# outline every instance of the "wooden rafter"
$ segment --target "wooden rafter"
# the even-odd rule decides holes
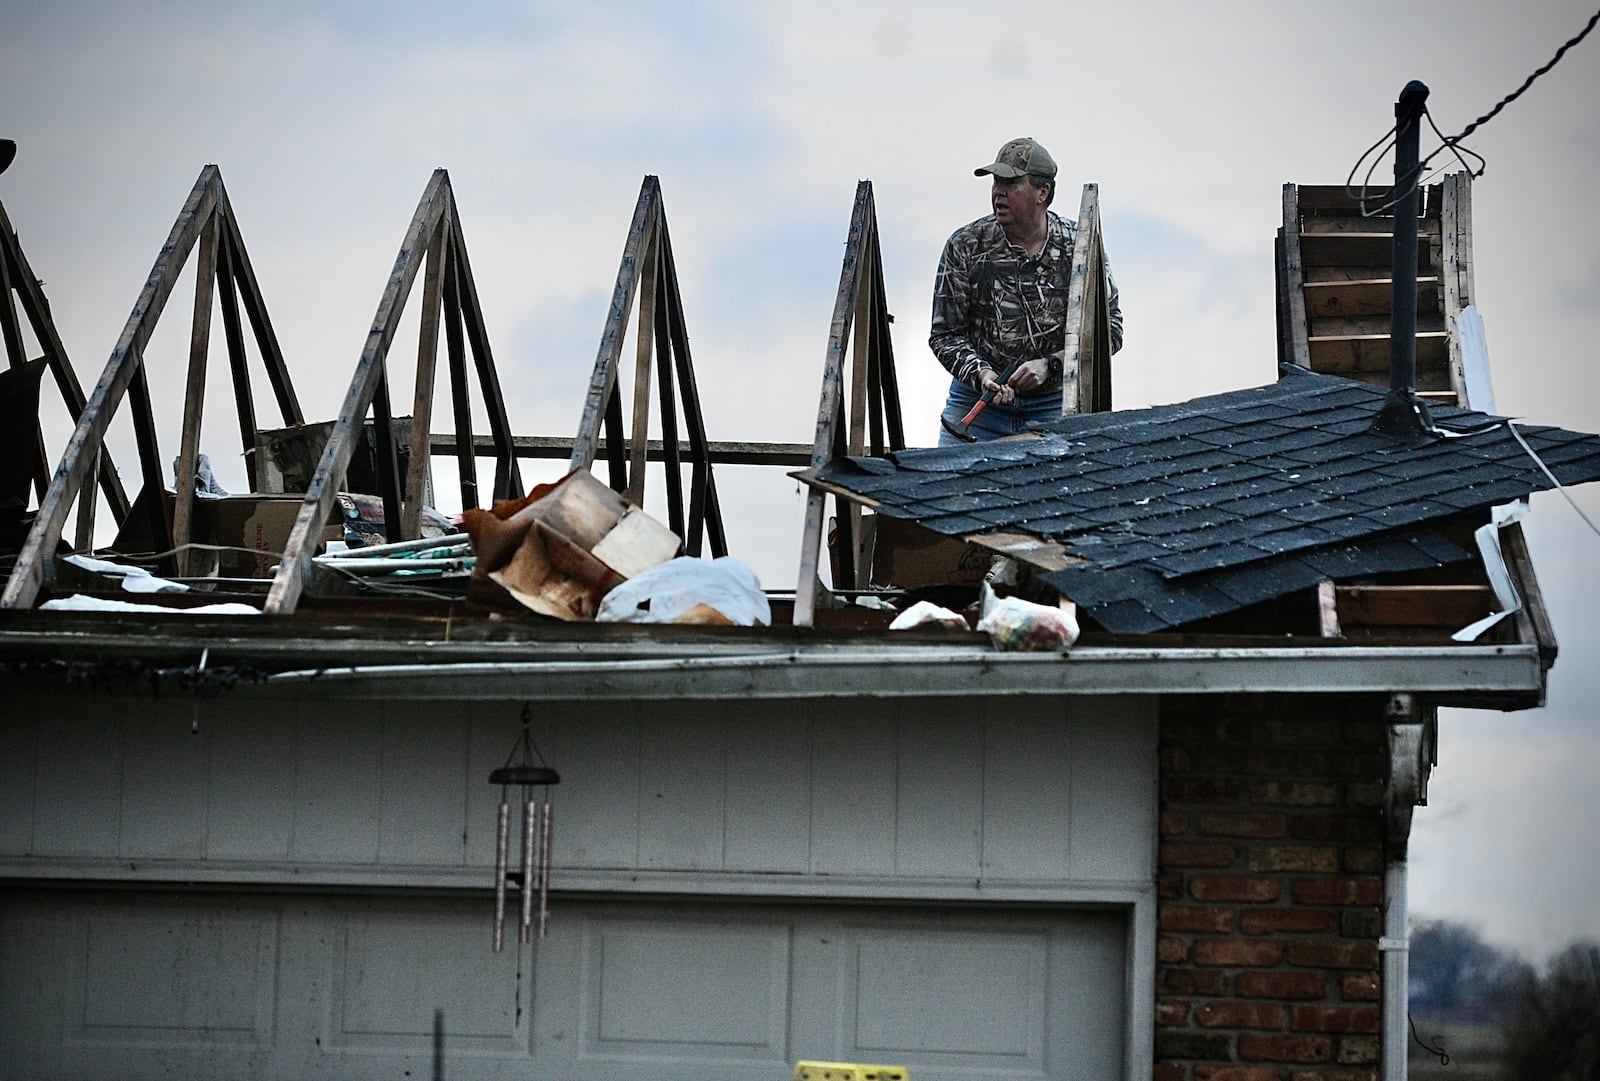
[[[684,319],[684,310],[658,177],[645,176],[626,241],[583,412],[569,462],[571,469],[591,469],[601,444],[602,425],[610,486],[642,506],[645,492],[646,463],[650,460],[651,374],[656,376],[656,414],[663,429],[658,451],[664,468],[669,527],[684,540],[686,553],[697,557],[708,542],[712,556],[727,555],[726,537]],[[618,376],[623,343],[637,295],[632,417],[627,433]],[[685,450],[692,468],[687,507],[684,498],[681,465]],[[679,440],[680,411],[686,440]]]
[[[818,469],[834,458],[848,454],[882,454],[905,446],[893,359],[874,200],[870,180],[858,182],[828,341],[810,468]],[[808,493],[793,621],[796,626],[811,626],[822,587],[819,572],[825,523],[826,493],[812,486]],[[841,579],[857,589],[864,585],[871,560],[861,540],[860,508],[852,503],[843,504],[836,498]]]
[[[249,463],[255,444],[255,416],[238,307],[241,300],[250,320],[266,372],[286,425],[304,422],[217,166],[203,168],[161,251],[96,386],[77,412],[75,429],[40,504],[34,523],[0,602],[2,608],[31,606],[50,572],[49,562],[73,502],[79,501],[86,478],[99,470],[103,488],[108,464],[102,460],[102,446],[112,419],[125,394],[130,400],[143,484],[155,496],[165,488],[165,477],[145,364],[145,349],[185,263],[199,241],[201,250],[190,344],[186,400],[178,476],[192,479],[201,435],[200,410],[213,297],[222,303],[243,450]],[[194,495],[192,481],[177,484],[173,518],[168,520],[163,499],[146,500],[158,548],[181,551],[188,542]],[[111,500],[114,511],[127,502],[120,494]],[[58,339],[47,343],[52,352],[60,352]],[[76,396],[62,386],[71,408]],[[80,515],[80,535],[87,516]]]
[[[10,367],[21,367],[28,359],[17,313],[18,306],[27,320],[74,425],[81,419],[87,401],[56,327],[41,284],[26,257],[4,206],[0,203],[0,321],[4,330],[4,341]],[[129,512],[129,499],[108,455],[102,455],[93,470],[116,523],[120,525]],[[76,538],[78,548],[92,544],[95,499],[82,500]],[[35,486],[38,499],[42,502],[49,488],[48,463],[43,457],[43,430],[36,430],[36,440],[41,452]]]
[[[513,442],[448,174],[441,168],[430,177],[404,237],[342,405],[306,491],[264,608],[267,613],[292,614],[306,587],[323,523],[327,521],[369,412],[373,417],[377,464],[388,541],[415,538],[432,445],[431,418],[436,378],[439,329],[444,329],[457,435],[455,442],[464,507],[478,507],[478,485],[466,361],[470,349],[488,417],[496,462],[495,497],[503,500],[521,492],[522,484]],[[406,476],[400,477],[386,361],[417,273],[424,276],[410,453]]]
[[[1111,410],[1111,340],[1108,287],[1098,208],[1098,186],[1091,183],[1083,187],[1072,260],[1067,281],[1065,349],[1063,359],[1063,413],[1080,413]]]

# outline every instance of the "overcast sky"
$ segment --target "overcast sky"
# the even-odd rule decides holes
[[[0,133],[21,147],[0,191],[84,385],[94,384],[200,167],[219,164],[308,420],[334,416],[410,217],[434,167],[449,169],[513,427],[520,434],[573,434],[642,175],[660,175],[710,438],[808,443],[854,184],[873,180],[909,439],[932,444],[946,380],[925,346],[933,266],[950,231],[986,211],[986,182],[971,175],[1009,137],[1036,136],[1062,164],[1063,212],[1073,213],[1082,181],[1099,182],[1105,238],[1123,296],[1128,341],[1114,368],[1117,405],[1132,408],[1269,382],[1275,377],[1273,255],[1283,182],[1338,183],[1392,122],[1394,97],[1410,78],[1427,82],[1438,127],[1451,134],[1490,108],[1585,24],[1595,0],[1370,2],[972,3],[512,3],[10,2],[0,37]],[[1536,497],[1527,529],[1562,649],[1544,710],[1511,714],[1446,713],[1429,806],[1418,812],[1412,850],[1414,912],[1469,920],[1491,941],[1540,955],[1579,935],[1600,937],[1600,727],[1600,590],[1594,571],[1600,541],[1556,495]],[[1600,153],[1600,32],[1468,141],[1489,163],[1473,194],[1476,281],[1502,413],[1582,431],[1600,430],[1592,320],[1600,305],[1600,221],[1593,194]],[[772,588],[794,583],[803,496],[779,470],[718,473],[733,547]],[[176,454],[192,285],[177,289],[148,355],[166,455]],[[225,484],[244,489],[223,382],[213,380],[213,415],[204,444]],[[406,411],[415,331],[397,338],[392,367],[397,411]],[[112,434],[128,478],[136,468],[124,425]],[[1600,485],[1573,493],[1600,520]]]

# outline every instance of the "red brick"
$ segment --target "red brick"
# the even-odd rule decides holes
[[[1198,815],[1198,830],[1202,835],[1263,839],[1284,838],[1287,828],[1287,818],[1283,813],[1269,812],[1205,812]]]
[[[1298,718],[1291,720],[1276,718],[1264,719],[1256,722],[1254,736],[1255,742],[1298,747],[1316,747],[1335,746],[1340,743],[1342,735],[1340,724],[1334,720],[1312,720]]]
[[[1161,782],[1162,798],[1168,802],[1191,803],[1237,803],[1240,796],[1240,787],[1237,781],[1214,778],[1182,778],[1164,777]]]
[[[1331,807],[1341,805],[1339,786],[1322,783],[1298,782],[1291,783],[1277,782],[1267,782],[1254,786],[1251,799],[1255,804],[1306,807]]]
[[[1158,999],[1156,1004],[1155,1019],[1157,1025],[1166,1026],[1178,1026],[1188,1024],[1192,1004],[1188,1000],[1174,999]]]
[[[1259,935],[1283,932],[1304,933],[1330,932],[1333,928],[1333,913],[1324,909],[1298,908],[1247,909],[1241,915],[1240,929],[1243,934]]]
[[[1387,789],[1382,781],[1349,783],[1346,787],[1346,801],[1350,806],[1358,808],[1375,809],[1383,806]]]
[[[1159,758],[1160,768],[1163,773],[1185,773],[1193,770],[1193,762],[1192,757],[1187,749],[1182,747],[1166,746],[1159,751]]]
[[[1377,846],[1367,848],[1356,848],[1346,849],[1344,855],[1344,871],[1356,874],[1372,874],[1382,871],[1384,866],[1383,852]]]
[[[1233,774],[1238,773],[1275,776],[1285,776],[1293,772],[1288,752],[1253,749],[1229,748],[1216,748],[1200,754],[1196,764],[1198,769],[1204,773]]]
[[[1291,1081],[1378,1081],[1377,1072],[1373,1070],[1320,1069],[1291,1071]]]
[[[1295,872],[1334,873],[1340,870],[1338,849],[1330,847],[1271,845],[1252,847],[1249,852],[1249,866],[1252,871],[1269,872],[1278,871]]]
[[[1283,1031],[1286,1011],[1281,1003],[1225,1001],[1205,1004],[1194,1011],[1194,1020],[1200,1026],[1210,1028],[1260,1029]]]
[[[1284,956],[1285,946],[1280,942],[1268,940],[1232,938],[1214,939],[1207,938],[1196,941],[1193,951],[1193,960],[1196,965],[1257,967],[1275,965],[1281,962]]]
[[[1378,1037],[1361,1036],[1359,1037],[1345,1037],[1339,1040],[1336,1058],[1340,1065],[1374,1065],[1380,1062],[1380,1044]]]
[[[1353,878],[1323,879],[1297,879],[1291,885],[1291,895],[1295,903],[1303,905],[1380,905],[1383,900],[1383,879],[1373,876],[1362,876]]]
[[[1339,814],[1304,814],[1296,816],[1293,823],[1293,834],[1296,839],[1314,841],[1376,842],[1381,840],[1383,825],[1381,817],[1375,815],[1343,813]]]
[[[1279,1071],[1271,1067],[1247,1066],[1201,1066],[1196,1069],[1195,1081],[1280,1081]]]
[[[1153,1067],[1152,1081],[1188,1081],[1188,1064],[1180,1063],[1158,1063]]]
[[[1376,970],[1378,963],[1377,943],[1368,941],[1330,941],[1305,940],[1288,943],[1287,958],[1290,964],[1307,967]]]
[[[1173,994],[1218,996],[1226,993],[1229,980],[1228,973],[1215,970],[1198,970],[1190,968],[1164,968],[1160,974],[1160,990]]]
[[[1167,841],[1160,844],[1159,861],[1162,867],[1201,868],[1218,869],[1232,867],[1238,857],[1238,850],[1234,845],[1224,842]]]
[[[1188,891],[1191,898],[1201,901],[1263,903],[1277,901],[1281,895],[1281,882],[1272,878],[1229,875],[1194,875],[1188,883]]]
[[[1188,947],[1184,940],[1166,936],[1158,938],[1158,961],[1165,963],[1182,963],[1188,961]]]
[[[1327,993],[1327,978],[1322,974],[1301,972],[1266,972],[1257,971],[1239,973],[1235,983],[1235,994],[1243,997],[1285,1000],[1319,1000],[1325,998]]]
[[[1381,997],[1381,985],[1378,977],[1373,974],[1352,974],[1341,977],[1341,995],[1345,1001],[1379,1001]]]
[[[1161,930],[1171,932],[1226,934],[1234,930],[1235,911],[1229,908],[1192,906],[1165,906],[1160,910],[1159,925]]]
[[[1181,899],[1184,895],[1184,877],[1181,871],[1165,871],[1159,873],[1157,877],[1158,893],[1159,897],[1164,900],[1174,900]]]
[[[1296,1005],[1291,1010],[1291,1028],[1298,1032],[1315,1032],[1344,1034],[1355,1033],[1376,1033],[1379,1029],[1379,1009],[1373,1006],[1330,1006]]]
[[[1180,836],[1188,832],[1189,828],[1188,816],[1186,812],[1169,810],[1160,812],[1159,821],[1160,835],[1164,837]]]
[[[1385,763],[1380,755],[1367,753],[1332,752],[1303,752],[1296,757],[1295,773],[1301,777],[1318,776],[1367,777],[1383,776]]]
[[[1329,1038],[1321,1036],[1271,1036],[1243,1033],[1238,1038],[1238,1053],[1240,1058],[1247,1061],[1266,1061],[1296,1063],[1322,1063],[1331,1061],[1333,1052],[1332,1042]]]

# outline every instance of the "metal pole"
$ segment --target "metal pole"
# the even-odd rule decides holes
[[[1420,120],[1429,91],[1423,83],[1413,80],[1404,87],[1394,109],[1396,117],[1391,295],[1390,354],[1390,393],[1373,427],[1394,436],[1415,437],[1430,432],[1433,426],[1426,407],[1415,395],[1415,365],[1416,301],[1418,261],[1419,155]]]

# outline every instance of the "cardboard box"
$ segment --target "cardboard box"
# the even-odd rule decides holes
[[[303,501],[303,496],[244,495],[196,499],[196,540],[249,551],[218,551],[217,576],[228,578],[269,578],[287,545]],[[324,539],[320,531],[316,540]]]
[[[970,542],[945,536],[907,519],[875,514],[864,518],[864,523],[872,523],[872,581],[874,585],[913,589],[936,585],[975,584],[984,579],[995,553]]]

